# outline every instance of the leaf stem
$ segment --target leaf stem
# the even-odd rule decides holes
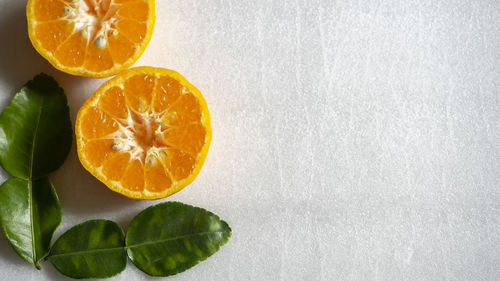
[[[30,207],[30,229],[31,233],[32,251],[32,257],[33,263],[37,269],[41,269],[36,258],[35,234],[33,220],[34,222],[33,213],[33,184],[32,180],[28,180],[29,203]]]

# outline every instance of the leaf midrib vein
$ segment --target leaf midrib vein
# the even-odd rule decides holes
[[[48,259],[56,257],[60,257],[76,255],[81,255],[93,253],[102,252],[112,251],[119,250],[123,250],[126,248],[124,247],[111,247],[113,248],[108,248],[94,249],[78,251],[65,253],[59,254],[55,254],[53,255],[49,254]]]
[[[42,102],[40,107],[39,108],[37,116],[36,124],[34,130],[31,152],[30,161],[29,180],[32,180],[33,178],[33,165],[35,149],[37,143],[36,143],[39,126],[44,103],[44,99],[42,97]]]
[[[34,130],[32,145],[30,161],[29,175],[28,184],[30,196],[29,200],[30,202],[30,225],[32,245],[32,256],[35,266],[37,265],[36,246],[34,224],[33,200],[33,167],[34,151],[35,151],[37,135],[39,127],[41,115],[43,108],[44,103],[44,99],[42,97],[41,107],[40,105],[39,110],[37,116],[36,124]]]
[[[208,232],[194,233],[180,236],[172,237],[164,239],[157,240],[148,242],[145,242],[129,246],[125,247],[128,248],[134,248],[142,246],[150,245],[154,244],[161,243],[169,241],[182,239],[196,236],[200,236],[204,235],[220,233],[223,234],[223,233],[227,233],[227,231],[214,231],[212,232]]]
[[[121,249],[125,250],[142,246],[154,244],[161,243],[174,240],[182,239],[196,236],[200,236],[210,234],[222,233],[227,233],[227,231],[216,231],[214,232],[205,232],[189,234],[181,236],[172,237],[164,239],[156,240],[154,241],[141,243],[129,246],[119,247],[108,248],[94,249],[79,251],[66,253],[58,254],[53,255],[49,254],[48,259],[76,255],[80,255],[94,253],[110,251],[121,250]]]

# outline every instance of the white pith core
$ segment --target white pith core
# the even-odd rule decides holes
[[[74,33],[78,32],[83,36],[87,38],[87,42],[91,42],[100,48],[107,46],[108,36],[117,34],[116,24],[117,20],[117,11],[120,4],[116,4],[111,0],[72,0],[74,1],[67,2],[64,8],[65,18],[67,20],[74,23]]]
[[[112,150],[129,153],[130,157],[130,161],[138,160],[143,163],[153,165],[157,159],[163,158],[167,156],[166,149],[175,148],[166,142],[164,138],[165,132],[169,130],[173,126],[167,126],[164,122],[165,117],[172,120],[177,117],[177,113],[169,111],[170,107],[159,113],[153,113],[151,109],[143,110],[148,106],[142,105],[139,109],[145,112],[138,112],[127,107],[128,115],[126,119],[113,118],[118,125],[118,130],[105,137],[107,139],[114,139],[111,146]],[[190,92],[185,87],[181,87],[181,96]],[[176,101],[171,104],[171,108],[175,103],[180,100],[180,96]],[[203,113],[200,120],[204,120]]]
[[[119,129],[110,135],[109,137],[113,139],[112,149],[116,151],[126,152],[130,154],[131,161],[137,159],[144,163],[154,164],[155,159],[166,156],[164,149],[170,147],[163,141],[163,134],[168,128],[162,123],[161,119],[162,115],[149,112],[139,113],[133,112],[129,110],[129,115],[127,119],[116,119]]]

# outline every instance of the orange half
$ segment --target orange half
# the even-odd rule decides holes
[[[111,189],[128,197],[139,199],[156,199],[165,197],[177,192],[193,181],[200,171],[206,158],[211,140],[210,117],[206,103],[201,93],[181,75],[174,71],[161,68],[139,67],[126,70],[104,84],[87,100],[78,112],[75,129],[79,159],[87,170]]]
[[[27,16],[29,37],[35,49],[57,69],[70,74],[96,78],[111,76],[131,66],[142,55],[152,36],[155,19],[155,0],[29,0],[27,6]]]

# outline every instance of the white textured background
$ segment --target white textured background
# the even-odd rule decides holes
[[[206,164],[197,180],[183,191],[169,198],[203,207],[218,214],[232,225],[233,236],[229,243],[211,258],[188,271],[166,280],[500,280],[500,2],[493,0],[433,1],[429,0],[357,1],[311,0],[282,1],[270,0],[158,0],[157,21],[152,41],[137,65],[161,66],[178,70],[204,93],[212,115],[214,137]],[[79,107],[103,81],[74,77],[56,71],[33,50],[27,36],[23,0],[0,0],[0,108],[4,107],[18,88],[41,70],[55,76],[68,94],[73,121]],[[125,227],[139,210],[158,202],[136,202],[111,192],[82,169],[73,148],[68,160],[52,177],[63,205],[63,223],[56,233],[56,237],[75,224],[94,218],[114,219]],[[0,240],[0,280],[66,280],[47,262],[40,272],[19,259],[2,236]],[[152,280],[129,263],[127,270],[112,280]]]

